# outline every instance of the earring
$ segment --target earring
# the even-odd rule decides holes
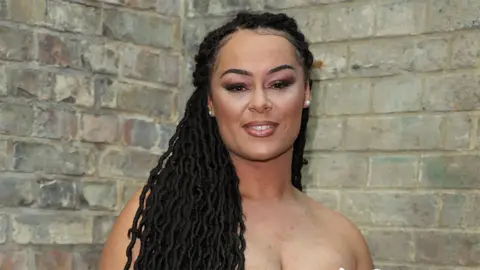
[[[213,114],[213,113],[209,108],[208,113],[212,118]]]
[[[312,101],[308,100],[305,102],[305,106],[308,107],[309,107],[311,102]]]

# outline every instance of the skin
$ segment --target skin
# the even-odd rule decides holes
[[[329,210],[294,188],[291,184],[291,166],[294,141],[300,129],[302,109],[307,106],[306,101],[310,99],[310,91],[294,47],[281,35],[244,30],[240,30],[232,35],[220,50],[213,72],[211,82],[211,90],[207,105],[218,122],[220,133],[228,149],[240,180],[240,191],[242,195],[246,226],[246,269],[253,270],[261,269],[266,270],[293,269],[372,270],[373,266],[366,242],[357,227],[345,217],[335,211]],[[129,241],[126,234],[138,206],[139,191],[128,203],[118,218],[105,244],[100,263],[100,270],[123,269],[126,260],[125,251]],[[255,137],[248,134],[245,124],[253,121],[269,121],[277,124],[272,135],[267,137]],[[138,244],[133,255],[138,254]]]

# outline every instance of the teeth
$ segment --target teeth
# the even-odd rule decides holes
[[[263,125],[259,126],[252,126],[251,128],[258,131],[262,131],[272,128],[272,126],[268,125]]]

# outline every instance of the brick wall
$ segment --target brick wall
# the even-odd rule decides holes
[[[225,20],[226,16],[241,8],[276,10],[280,9],[296,17],[312,44],[315,56],[326,63],[322,71],[315,71],[316,84],[310,125],[309,166],[304,170],[307,193],[329,206],[344,213],[362,228],[368,240],[377,265],[383,270],[479,269],[480,263],[480,212],[476,206],[480,201],[480,136],[478,132],[480,100],[480,2],[476,0],[363,0],[353,1],[331,0],[194,0],[0,0],[0,269],[65,270],[94,269],[101,245],[115,215],[129,197],[142,183],[160,153],[164,150],[191,90],[190,82],[191,58],[205,33]]]

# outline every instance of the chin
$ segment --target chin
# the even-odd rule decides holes
[[[278,149],[266,148],[262,149],[261,147],[253,148],[252,146],[252,148],[238,152],[237,151],[236,155],[244,159],[256,162],[267,162],[271,160],[275,159],[284,154],[289,150],[287,149]]]

